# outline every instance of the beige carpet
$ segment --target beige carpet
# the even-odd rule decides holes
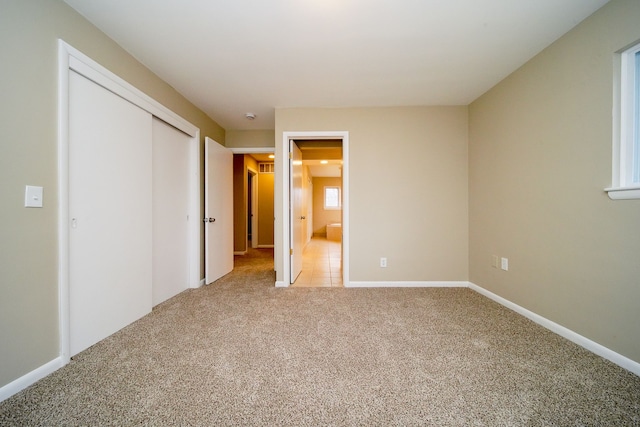
[[[259,251],[237,261],[236,271],[214,284],[185,292],[157,307],[151,314],[76,356],[69,365],[0,404],[0,425],[85,426],[107,425],[282,426],[398,425],[471,426],[569,425],[608,426],[640,425],[640,378],[598,357],[468,289],[414,289],[274,288],[271,252]]]

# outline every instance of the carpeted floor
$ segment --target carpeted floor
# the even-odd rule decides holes
[[[274,288],[273,264],[270,251],[257,251],[238,259],[234,272],[211,285],[183,293],[155,308],[149,315],[74,357],[70,364],[0,404],[0,426],[42,425],[47,426],[147,425],[212,426],[289,426],[398,425],[471,426],[570,425],[607,426],[640,425],[640,378],[579,347],[470,290],[461,288],[402,289]]]

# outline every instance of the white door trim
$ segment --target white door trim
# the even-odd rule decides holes
[[[254,154],[252,153],[261,154],[273,154],[276,148],[272,147],[226,147],[234,154]]]
[[[289,196],[290,175],[288,157],[290,139],[298,140],[333,139],[342,139],[343,161],[342,192],[343,198],[342,213],[343,281],[344,287],[349,286],[349,217],[349,131],[284,131],[280,143],[280,152],[285,157],[281,159],[276,158],[276,172],[282,175],[281,185],[282,197],[282,205],[275,208],[282,221],[282,247],[274,249],[279,252],[283,275],[282,282],[278,281],[274,284],[278,287],[288,287],[291,281],[290,250],[290,241]]]
[[[69,283],[69,179],[69,131],[68,127],[69,111],[69,70],[73,70],[185,133],[191,137],[190,148],[190,175],[189,182],[190,188],[189,211],[189,287],[200,287],[200,261],[201,257],[200,232],[200,130],[192,124],[125,81],[59,38],[58,43],[58,268],[60,357],[64,365],[70,361]]]

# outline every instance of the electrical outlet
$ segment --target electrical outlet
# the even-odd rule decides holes
[[[380,260],[380,267],[382,268],[386,268],[387,266],[387,258],[385,257],[381,257]]]
[[[508,258],[501,257],[501,269],[505,271],[508,271],[509,267]]]

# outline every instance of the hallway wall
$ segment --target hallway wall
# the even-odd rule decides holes
[[[258,247],[272,247],[274,244],[274,173],[262,173],[258,175],[258,211],[259,215],[258,220]]]

